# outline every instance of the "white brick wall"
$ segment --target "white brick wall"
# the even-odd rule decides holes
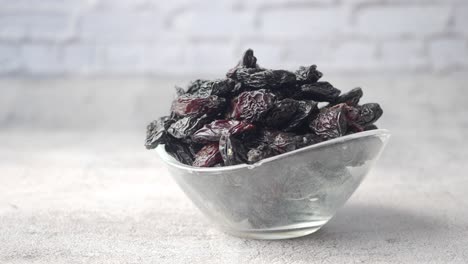
[[[436,72],[468,71],[468,0],[226,0],[175,0],[167,1],[145,0],[0,0],[0,75],[50,76],[55,75],[208,75],[222,76],[226,70],[233,65],[244,49],[251,47],[255,49],[260,64],[266,67],[295,68],[299,65],[316,63],[325,72],[340,73],[353,72],[375,73],[384,72]]]

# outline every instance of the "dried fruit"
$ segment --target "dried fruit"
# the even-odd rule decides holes
[[[182,95],[175,99],[172,104],[171,108],[172,112],[179,116],[185,117],[186,116],[193,116],[198,117],[207,114],[209,115],[218,113],[225,105],[226,99],[216,96],[201,97],[197,97],[192,95]]]
[[[230,165],[234,165],[244,163],[247,161],[247,152],[248,150],[238,138],[237,140],[234,136],[228,135],[222,135],[219,142],[219,150],[225,165],[229,166]]]
[[[194,161],[193,150],[189,144],[183,142],[171,137],[168,137],[165,147],[166,152],[172,156],[180,162],[188,165],[192,165],[193,161]]]
[[[362,126],[366,126],[372,124],[378,120],[382,115],[383,111],[379,104],[375,103],[368,103],[358,107],[359,111],[359,116],[357,119],[356,123]]]
[[[189,88],[188,93],[194,95],[198,97],[208,97],[212,95],[219,96],[229,96],[232,91],[233,91],[236,84],[234,80],[230,79],[220,79],[211,81],[206,81],[199,80],[195,83],[193,83],[194,85]]]
[[[219,151],[219,144],[217,143],[212,143],[207,145],[206,145],[195,155],[195,159],[192,165],[196,167],[211,167],[222,162],[223,162],[223,160]]]
[[[276,102],[268,112],[265,117],[264,122],[266,126],[279,129],[285,127],[288,123],[291,120],[298,110],[299,106],[299,102],[293,99],[288,98],[283,100]]]
[[[165,116],[151,122],[147,127],[147,132],[146,136],[145,145],[147,149],[152,149],[156,148],[159,144],[165,144],[166,140],[167,133],[166,130],[169,125],[174,121],[167,116]]]
[[[296,83],[296,77],[293,73],[283,70],[266,70],[264,71],[258,72],[251,75],[243,82],[246,86],[258,89],[264,88],[268,88],[273,89],[281,87],[292,84]]]
[[[347,123],[346,114],[347,110],[345,104],[341,104],[328,108],[322,110],[312,122],[310,125],[311,128],[314,133],[320,136],[324,139],[331,139],[345,135],[347,131]]]
[[[232,104],[232,111],[230,117],[239,120],[245,120],[249,122],[256,122],[262,119],[268,111],[273,105],[275,98],[273,94],[268,92],[265,90],[260,90],[256,91],[249,91],[241,93],[240,95],[233,99]]]
[[[209,142],[215,142],[219,140],[223,134],[232,135],[238,135],[255,129],[254,125],[244,121],[232,120],[216,120],[206,125],[194,133],[192,136],[193,141],[202,143]]]
[[[334,87],[328,82],[317,82],[310,84],[303,84],[300,88],[300,90],[293,95],[293,98],[299,99],[303,99],[312,100],[319,102],[332,102],[336,101],[338,97],[341,92],[340,90]]]
[[[279,154],[276,152],[266,144],[262,144],[255,148],[249,150],[247,154],[247,163],[252,164],[269,157]]]
[[[334,105],[342,103],[345,103],[350,106],[357,106],[359,102],[359,101],[363,95],[363,93],[362,89],[358,87],[359,88],[355,88],[346,93],[341,94],[334,103]]]
[[[239,62],[236,66],[228,71],[226,75],[229,78],[234,78],[238,69],[245,68],[260,68],[257,64],[257,59],[254,55],[253,49],[249,49],[244,52],[244,53],[241,60]]]
[[[190,83],[186,90],[176,86],[177,97],[172,103],[170,115],[153,121],[148,125],[145,143],[146,148],[151,149],[163,143],[167,152],[182,163],[199,167],[216,167],[258,162],[263,159],[345,135],[378,128],[374,124],[381,116],[383,112],[380,105],[374,103],[359,105],[363,93],[361,88],[356,88],[340,95],[341,91],[329,83],[319,80],[322,76],[316,65],[303,66],[293,73],[285,70],[274,70],[262,68],[258,65],[252,49],[245,51],[238,64],[226,74],[227,78],[212,80],[199,79]],[[350,165],[362,161],[362,157],[370,146],[359,143],[356,151],[336,158],[337,161],[348,160]],[[333,171],[343,169],[343,162],[332,166]],[[318,102],[329,102],[319,110]],[[313,163],[322,163],[319,156]],[[323,157],[330,157],[326,152]]]
[[[195,117],[185,117],[171,124],[167,130],[168,133],[171,134],[174,138],[181,139],[190,137],[193,133],[199,129],[204,125],[210,121],[210,118],[205,115],[199,118]]]
[[[298,101],[298,107],[295,113],[284,130],[284,131],[289,132],[295,131],[301,128],[304,124],[308,122],[310,118],[318,113],[318,109],[317,105],[319,105],[314,101],[309,100],[307,101]]]
[[[312,65],[307,67],[302,66],[295,72],[298,82],[303,84],[308,83],[314,83],[318,81],[323,75],[320,71],[317,70],[317,66],[316,65]]]

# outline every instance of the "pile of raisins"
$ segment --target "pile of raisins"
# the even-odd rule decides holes
[[[257,162],[263,159],[341,136],[377,128],[374,124],[381,116],[383,112],[378,103],[358,104],[363,95],[362,88],[356,88],[344,94],[328,82],[319,81],[322,75],[315,65],[300,68],[294,72],[261,68],[258,64],[253,52],[250,48],[244,54],[237,66],[227,72],[226,78],[214,80],[198,80],[191,82],[186,90],[177,87],[177,97],[172,103],[170,116],[164,116],[150,123],[147,128],[146,148],[152,149],[163,143],[167,152],[182,163],[198,167],[215,167]],[[326,103],[324,107],[318,108],[318,102]]]

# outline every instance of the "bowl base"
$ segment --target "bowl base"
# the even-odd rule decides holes
[[[313,233],[319,230],[327,221],[318,221],[316,222],[310,223],[305,227],[296,227],[298,228],[290,227],[285,227],[283,228],[250,230],[237,230],[222,228],[220,229],[224,232],[237,237],[254,239],[267,240],[272,240],[287,239],[296,238],[308,235]]]

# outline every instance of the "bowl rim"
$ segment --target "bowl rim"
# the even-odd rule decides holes
[[[222,172],[242,169],[246,168],[251,169],[258,167],[266,163],[272,162],[278,160],[303,152],[319,148],[326,147],[330,145],[342,143],[346,141],[370,136],[374,136],[378,135],[381,136],[390,137],[391,134],[389,130],[385,129],[377,129],[373,130],[365,131],[343,136],[294,150],[292,151],[277,155],[264,159],[252,164],[242,164],[220,167],[196,167],[184,164],[178,161],[166,152],[164,144],[159,145],[156,150],[159,156],[165,163],[182,170],[187,170],[191,172]]]

